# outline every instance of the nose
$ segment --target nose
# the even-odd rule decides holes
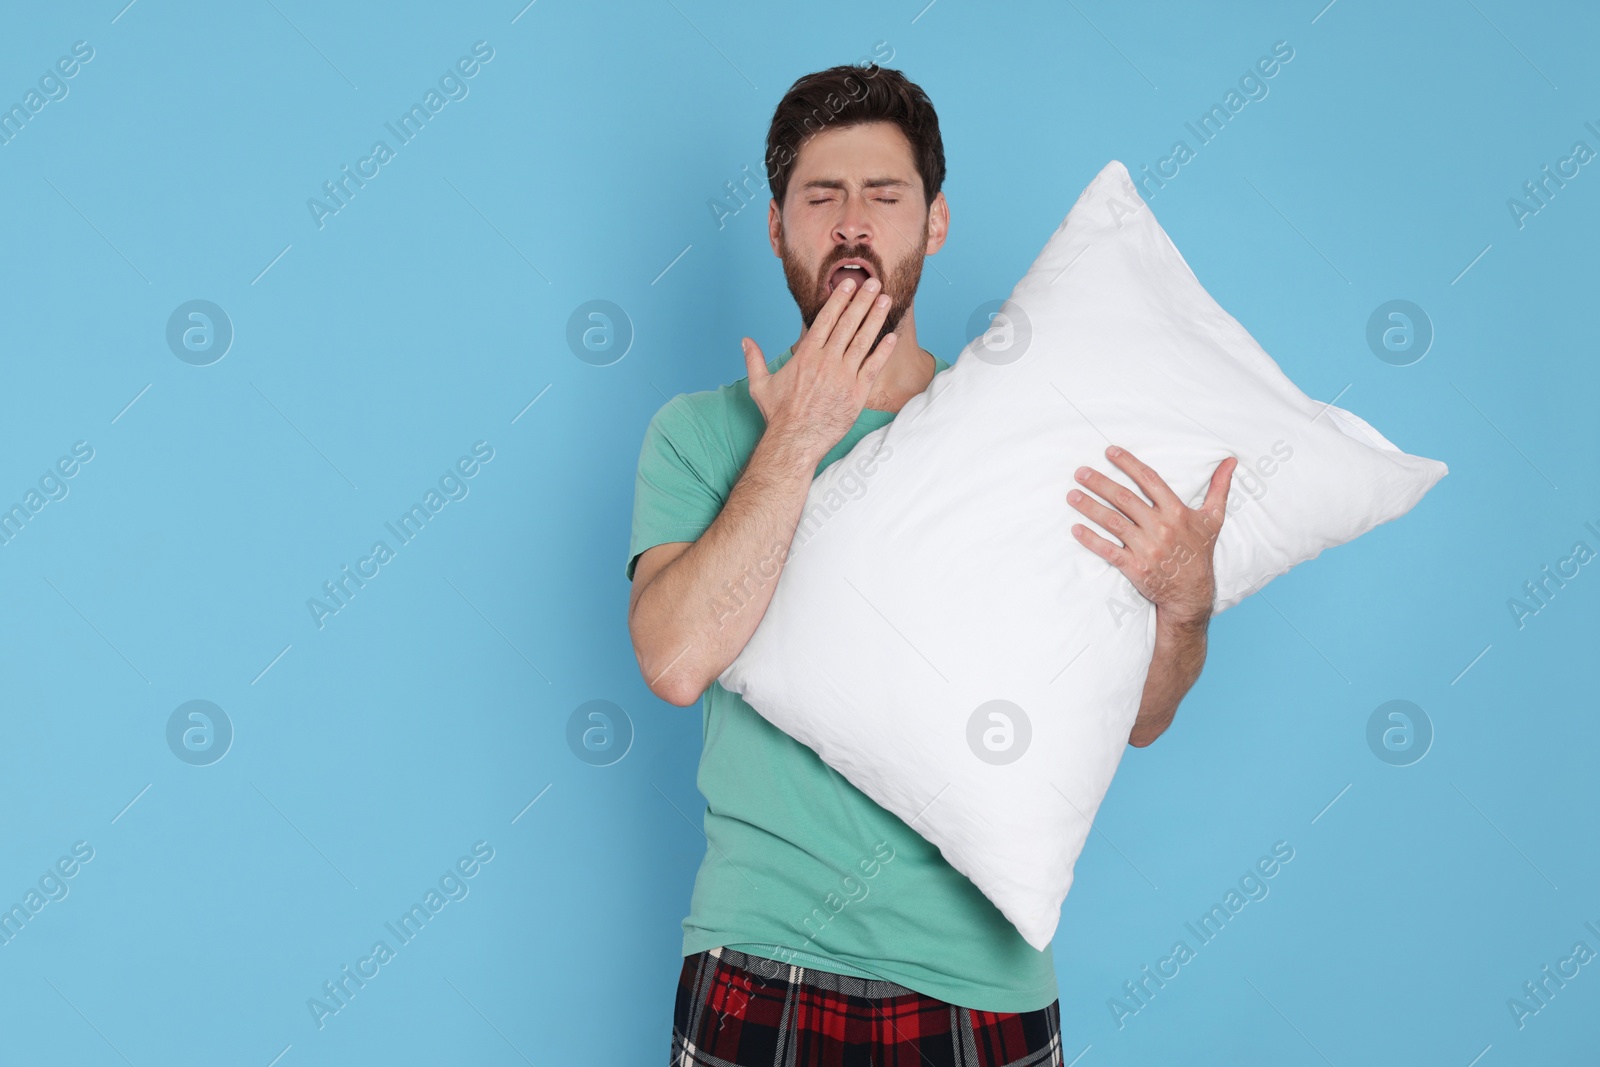
[[[846,196],[842,209],[834,230],[835,239],[845,244],[853,244],[864,243],[870,240],[871,230],[868,217],[868,204],[865,196]]]

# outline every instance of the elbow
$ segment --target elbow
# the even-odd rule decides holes
[[[658,646],[660,642],[640,633],[635,614],[630,610],[628,621],[630,637],[640,675],[650,692],[658,698],[676,706],[687,706],[697,698],[685,692],[684,680],[673,669],[683,657],[682,651],[671,655],[664,654]]]
[[[696,703],[704,692],[703,688],[698,691],[691,692],[691,687],[680,683],[675,684],[673,680],[667,679],[661,681],[650,687],[652,692],[662,700],[679,707],[687,707]]]
[[[660,679],[651,688],[660,698],[676,706],[689,707],[699,702],[716,678],[701,679],[681,669],[673,670],[670,664]]]
[[[697,702],[707,686],[703,685],[696,688],[693,681],[685,676],[683,672],[674,670],[675,661],[669,660],[663,668],[660,664],[663,657],[643,654],[636,647],[636,656],[642,677],[650,691],[660,699],[679,707],[687,707]]]

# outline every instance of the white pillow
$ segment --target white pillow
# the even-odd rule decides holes
[[[1116,569],[1076,541],[1069,528],[1079,522],[1117,544],[1120,540],[1066,502],[1077,466],[1088,465],[1145,496],[1103,453],[1116,442],[1153,467],[1190,507],[1199,506],[1216,465],[1231,454],[1240,457],[1214,559],[1220,612],[1274,577],[1409,510],[1448,470],[1442,462],[1403,453],[1361,418],[1303,395],[1240,325],[1205,292],[1116,160],[1090,183],[993,321],[928,388],[816,478],[772,600],[754,636],[718,680],[934,844],[1040,951],[1051,941],[1089,827],[1129,741],[1153,650],[1156,611]]]

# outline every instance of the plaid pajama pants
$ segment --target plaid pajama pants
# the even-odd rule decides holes
[[[958,1007],[889,981],[863,979],[793,966],[726,948],[713,948],[684,958],[676,996],[670,1067],[1059,1067],[1064,1063],[1059,1026],[1059,1001],[1026,1013],[996,1013]]]

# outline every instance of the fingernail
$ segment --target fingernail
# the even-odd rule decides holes
[[[1111,456],[1121,455],[1122,451],[1118,446],[1113,445],[1108,447],[1107,454]]]

